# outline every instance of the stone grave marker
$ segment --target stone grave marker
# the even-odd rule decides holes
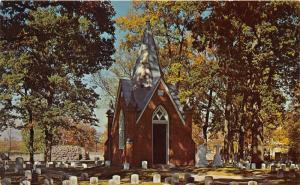
[[[266,169],[266,164],[264,163],[261,164],[261,169],[264,169],[262,170]]]
[[[290,167],[290,169],[295,169],[296,165],[295,164],[291,164]]]
[[[153,177],[153,183],[161,183],[161,175],[159,174],[154,174]]]
[[[30,170],[25,170],[25,178],[28,180],[32,180],[32,171]]]
[[[70,176],[69,179],[71,184],[69,185],[78,185],[78,181],[76,176]]]
[[[88,164],[83,163],[82,166],[85,170],[88,166],[86,165]]]
[[[251,169],[254,170],[256,169],[256,163],[251,163]]]
[[[131,177],[131,184],[139,184],[139,175],[137,174],[132,174]]]
[[[76,166],[76,162],[72,162],[71,161],[70,166],[75,168]]]
[[[105,167],[110,167],[111,165],[111,161],[107,160],[105,162]]]
[[[116,185],[116,182],[112,179],[111,178],[108,182],[108,185]]]
[[[211,176],[205,176],[204,181],[205,185],[213,185],[213,177]]]
[[[257,182],[255,181],[248,181],[248,185],[257,185]]]
[[[98,185],[98,177],[91,177],[90,180],[90,185]]]
[[[237,182],[230,182],[230,184],[228,185],[239,185],[239,183]]]
[[[196,156],[196,165],[194,166],[199,167],[206,167],[208,166],[208,162],[206,158],[207,149],[206,145],[202,144],[198,146]]]
[[[41,176],[42,172],[41,168],[36,168],[35,171],[39,176],[40,174]]]
[[[220,151],[220,147],[222,146],[218,145],[215,145],[216,150],[216,154],[214,156],[213,162],[212,166],[215,167],[222,167],[223,165],[222,156],[221,158]]]
[[[121,177],[118,175],[113,175],[112,178],[115,182],[117,185],[121,184]]]
[[[71,181],[69,180],[63,180],[62,183],[62,185],[71,185]]]
[[[130,168],[130,164],[126,162],[123,164],[123,169],[125,170],[129,170]]]
[[[147,165],[148,165],[147,161],[142,161],[142,167],[143,169],[147,169]]]
[[[20,185],[31,185],[31,182],[27,180],[25,180],[21,182]]]

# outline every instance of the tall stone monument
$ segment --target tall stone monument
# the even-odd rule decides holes
[[[198,146],[196,156],[196,165],[194,166],[199,167],[206,167],[208,166],[208,162],[206,158],[207,149],[206,144],[202,144]]]
[[[214,167],[221,167],[223,166],[223,162],[220,154],[220,147],[222,146],[218,145],[215,145],[216,150],[216,154],[214,155],[214,159],[212,165]]]

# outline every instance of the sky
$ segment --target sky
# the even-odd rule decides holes
[[[95,109],[95,114],[99,121],[98,123],[98,127],[96,127],[96,129],[98,132],[102,132],[106,129],[107,121],[106,113],[108,106],[109,105],[101,105],[105,101],[100,101],[102,100],[98,101],[98,107],[100,108]],[[115,10],[116,14],[114,18],[114,19],[121,16],[125,16],[127,15],[131,5],[131,1],[112,1],[112,4]],[[115,44],[116,48],[118,46],[118,42],[123,38],[125,34],[118,29],[118,27],[116,27],[115,34],[116,40]],[[19,140],[21,139],[21,135],[19,130],[11,129],[12,134],[13,138],[11,139],[15,139]],[[2,133],[0,133],[0,138],[8,138],[9,132],[9,130],[7,130]],[[101,94],[101,90],[97,89],[97,92]]]

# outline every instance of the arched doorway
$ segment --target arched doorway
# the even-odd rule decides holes
[[[169,158],[169,154],[168,156],[169,150],[169,119],[167,111],[160,105],[159,105],[153,113],[152,118],[152,150],[153,154],[152,160],[153,158],[153,164],[168,164]]]

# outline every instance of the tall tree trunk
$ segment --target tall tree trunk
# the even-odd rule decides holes
[[[247,106],[246,108],[247,96],[245,92],[243,95],[243,100],[241,108],[243,108],[240,110],[242,110],[241,114],[242,114],[239,130],[239,136],[238,141],[239,139],[239,154],[238,159],[241,160],[239,159],[244,159],[245,155],[244,157],[244,151],[245,135],[245,130],[246,118]]]
[[[48,129],[49,128],[45,128],[44,132],[45,136],[45,142],[44,140],[45,144],[44,157],[44,161],[46,162],[51,161],[51,154],[52,140],[52,136]]]
[[[209,124],[209,120],[210,110],[212,103],[212,94],[213,92],[211,88],[209,91],[209,93],[208,102],[206,114],[205,120],[205,124],[203,126],[203,135],[206,142],[207,142],[207,131]]]
[[[225,107],[225,128],[224,147],[224,155],[225,163],[228,163],[229,161],[230,144],[231,140],[230,142],[231,135],[230,122],[231,102],[231,83],[228,83],[227,88]]]
[[[256,163],[257,167],[260,168],[262,163],[264,159],[263,158],[263,124],[259,117],[260,104],[260,100],[259,97],[255,97],[258,98],[254,104],[253,105],[253,112],[254,112],[252,120],[252,162]]]
[[[30,159],[30,163],[33,164],[34,162],[34,151],[35,153],[34,148],[34,124],[33,119],[32,112],[31,110],[27,111],[29,112],[29,123],[30,127],[29,134],[29,147]]]

